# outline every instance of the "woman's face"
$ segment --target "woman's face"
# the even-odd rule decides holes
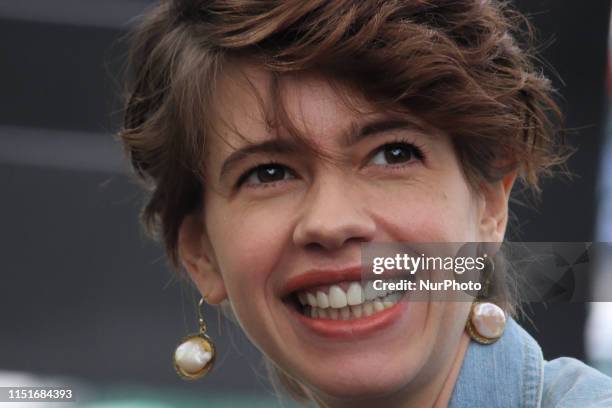
[[[301,315],[292,301],[309,291],[316,297],[318,292],[326,293],[328,302],[343,303],[333,283],[345,293],[361,263],[361,244],[371,242],[453,242],[500,241],[505,231],[508,185],[503,182],[476,193],[469,188],[449,137],[413,118],[405,123],[387,114],[358,114],[348,109],[326,81],[311,75],[283,79],[283,101],[287,114],[308,141],[334,158],[329,162],[297,144],[281,129],[269,128],[260,102],[271,103],[269,76],[257,67],[244,65],[243,70],[263,98],[259,100],[238,76],[229,74],[222,81],[218,108],[226,122],[247,140],[225,127],[222,131],[227,144],[218,138],[210,139],[207,160],[209,173],[202,216],[204,230],[194,235],[191,216],[181,227],[180,249],[192,278],[211,304],[228,299],[242,328],[255,345],[279,366],[318,393],[341,397],[377,395],[426,386],[455,355],[469,308],[468,302],[398,302],[402,306],[380,311],[354,308],[346,321],[339,309],[336,321],[328,308],[327,319]]]

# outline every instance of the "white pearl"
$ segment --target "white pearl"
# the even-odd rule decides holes
[[[179,345],[175,352],[175,360],[177,365],[185,372],[191,374],[195,374],[202,370],[211,359],[213,355],[204,347],[203,340],[198,338],[192,338]]]
[[[481,336],[491,339],[499,338],[503,333],[506,322],[506,317],[504,311],[498,306],[492,303],[480,303],[474,306],[473,313],[471,319],[472,325]]]

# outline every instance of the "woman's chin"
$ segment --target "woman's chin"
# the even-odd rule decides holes
[[[283,333],[295,333],[284,338],[284,343],[279,340],[288,365],[294,366],[287,371],[298,374],[300,381],[318,394],[327,395],[333,398],[362,398],[373,397],[395,393],[410,384],[422,369],[431,351],[431,345],[424,317],[427,313],[427,303],[418,302],[411,305],[403,301],[390,308],[366,318],[344,321],[310,319],[306,316],[299,315],[292,309],[284,307],[276,322],[283,322]]]
[[[398,359],[393,360],[385,359],[375,359],[371,361],[355,359],[348,359],[343,363],[339,362],[322,366],[313,367],[305,380],[317,394],[322,394],[334,398],[372,398],[395,393],[404,388],[413,381],[419,371],[419,359],[414,359],[410,362],[404,363],[404,358],[398,365]]]
[[[396,393],[414,382],[415,378],[421,373],[428,354],[427,348],[420,344],[407,344],[403,350],[384,349],[378,350],[365,350],[358,356],[350,354],[321,356],[307,361],[297,362],[301,365],[302,383],[307,384],[317,394],[326,395],[333,398],[372,398]]]

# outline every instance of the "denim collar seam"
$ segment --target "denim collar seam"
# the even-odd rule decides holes
[[[523,343],[524,365],[523,376],[524,374],[523,395],[523,400],[521,405],[526,408],[538,407],[541,405],[542,393],[543,367],[543,356],[539,346],[521,327],[520,329],[523,333]]]

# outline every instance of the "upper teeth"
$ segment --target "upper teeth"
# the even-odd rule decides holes
[[[332,308],[333,309],[341,309],[350,306],[362,305],[368,301],[371,301],[377,298],[385,298],[387,294],[393,293],[391,291],[383,290],[375,290],[371,281],[361,283],[357,282],[352,282],[348,285],[348,289],[345,291],[338,285],[331,285],[328,289],[328,294],[323,290],[319,290],[315,292],[305,291],[298,292],[298,298],[301,304],[322,309]]]

